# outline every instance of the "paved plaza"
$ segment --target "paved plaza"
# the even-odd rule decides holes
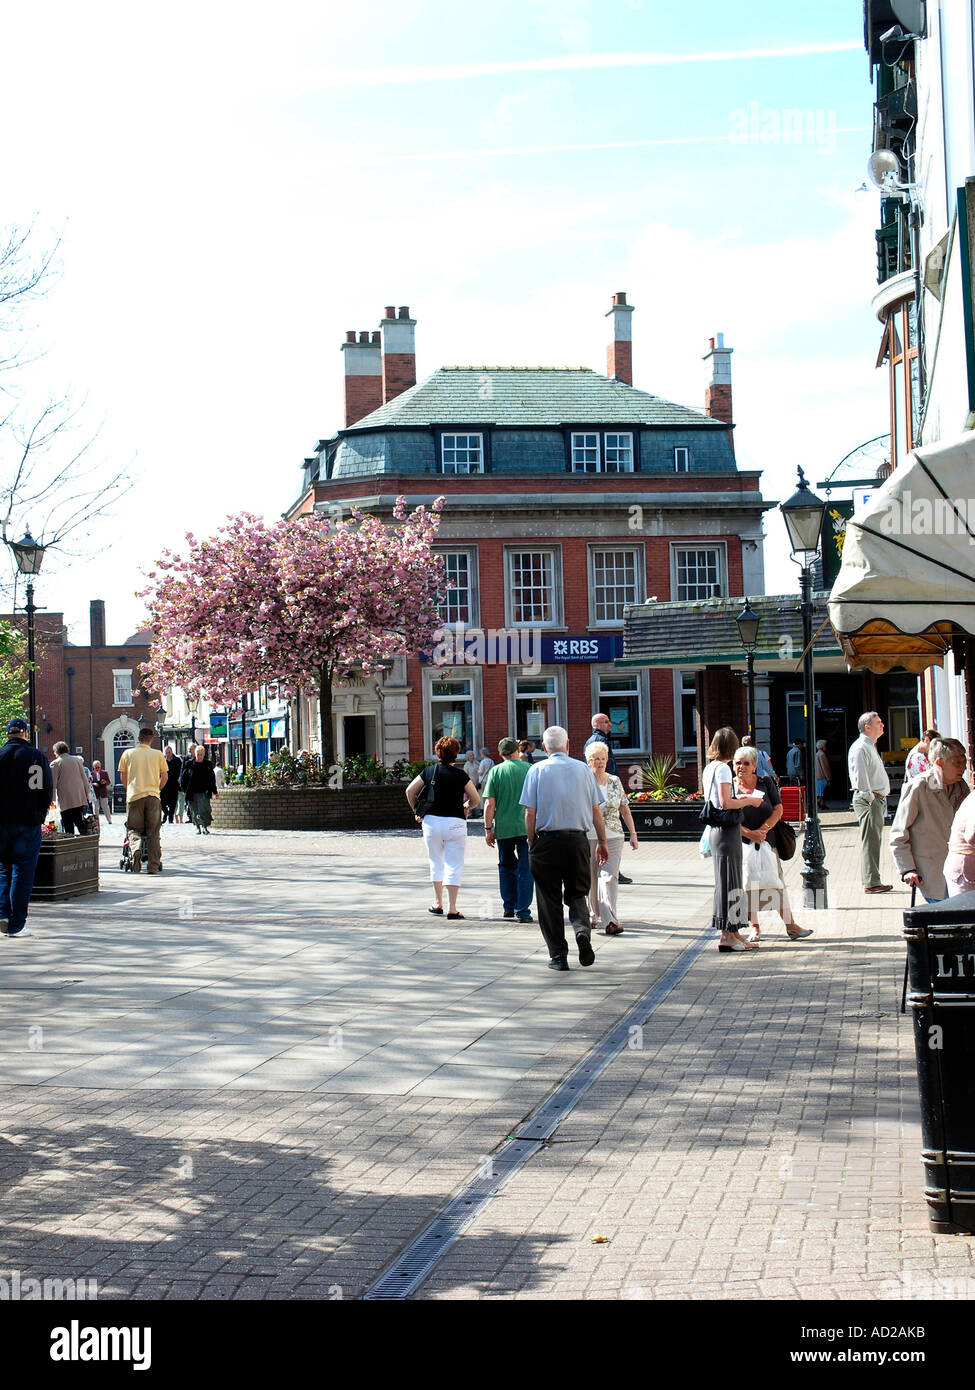
[[[537,927],[501,920],[495,857],[472,821],[459,924],[432,917],[423,844],[416,833],[195,833],[190,826],[165,827],[162,876],[121,874],[119,821],[102,830],[102,892],[67,904],[32,908],[30,939],[1,941],[0,1183],[4,1197],[0,1274],[96,1280],[100,1298],[358,1298],[621,1016],[699,939],[710,918],[711,871],[694,844],[644,845],[624,863],[635,884],[620,889],[625,935],[595,938],[596,966],[553,975]],[[826,818],[831,910],[805,919],[816,935],[793,945],[775,917],[763,917],[763,948],[753,955],[721,956],[709,944],[534,1156],[518,1170],[438,1262],[415,1298],[953,1298],[975,1293],[975,1240],[931,1234],[926,1222],[911,1022],[899,1014],[904,893],[869,899],[859,890],[855,823],[837,812]]]

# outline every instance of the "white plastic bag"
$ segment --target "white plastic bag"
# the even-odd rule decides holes
[[[703,832],[699,842],[699,853],[701,857],[706,858],[711,857],[710,835],[710,827],[706,827]]]
[[[757,844],[746,841],[743,846],[743,885],[746,890],[781,889],[782,884],[774,851],[768,842]]]

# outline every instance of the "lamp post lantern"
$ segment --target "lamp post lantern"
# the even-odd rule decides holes
[[[35,647],[35,614],[33,576],[39,573],[45,549],[44,545],[33,538],[28,529],[21,541],[10,543],[19,571],[27,576],[26,603],[28,656],[29,719],[31,744],[37,746]]]
[[[739,637],[746,652],[746,673],[748,692],[748,731],[754,743],[755,739],[755,691],[754,656],[757,645],[757,636],[761,618],[751,607],[747,597],[744,606],[736,618]]]
[[[779,505],[787,526],[794,562],[800,566],[800,600],[797,606],[802,616],[804,697],[806,709],[805,784],[806,808],[805,831],[802,850],[804,865],[802,872],[803,907],[815,909],[827,907],[827,871],[825,867],[825,852],[815,791],[815,757],[816,737],[812,618],[812,571],[818,552],[826,504],[809,489],[802,470],[798,468],[799,487],[790,499]]]

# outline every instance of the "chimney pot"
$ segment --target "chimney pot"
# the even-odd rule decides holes
[[[384,315],[387,319],[391,319],[395,317],[395,306],[386,306]]]
[[[356,330],[346,330],[346,341],[352,343],[356,341]]]
[[[410,318],[408,306],[401,306],[399,309],[399,318],[404,319]]]
[[[379,330],[373,330],[371,337],[371,341],[373,345],[379,345],[381,341],[381,336]]]
[[[362,344],[368,344],[370,341],[370,336],[369,331],[360,331],[359,336],[359,342]]]
[[[633,306],[626,304],[626,292],[617,292],[613,295],[611,307],[606,316],[612,318],[612,335],[607,351],[607,375],[613,379],[628,385],[633,384],[632,361],[632,322]]]

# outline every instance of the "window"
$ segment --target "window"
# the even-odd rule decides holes
[[[634,549],[590,549],[590,621],[594,624],[607,624],[617,626],[623,622],[623,605],[638,603],[642,597],[642,586],[638,569],[638,552]]]
[[[640,675],[635,672],[628,675],[598,674],[597,705],[599,712],[607,715],[611,722],[610,743],[614,753],[639,749],[644,746],[642,728]]]
[[[132,669],[127,670],[113,670],[113,705],[118,706],[133,706]]]
[[[446,582],[449,586],[440,607],[441,620],[445,626],[476,626],[478,619],[476,585],[476,550],[442,551],[438,552],[444,562]]]
[[[455,680],[432,680],[430,684],[430,703],[431,749],[440,737],[454,737],[460,742],[462,752],[477,747],[474,730],[472,684],[471,679]]]
[[[697,741],[696,677],[694,672],[676,672],[678,703],[677,743],[682,751],[696,751]]]
[[[634,468],[633,433],[607,432],[601,438],[600,431],[588,432],[573,432],[571,436],[571,471],[596,472],[632,472]]]
[[[702,600],[722,596],[724,592],[724,547],[692,548],[672,547],[673,565],[672,582],[675,601],[687,601]]]
[[[571,451],[572,471],[598,472],[600,467],[599,433],[572,433]]]
[[[515,625],[557,625],[560,620],[560,596],[558,590],[558,553],[555,549],[537,550],[510,549],[506,552],[508,571],[508,623]]]
[[[676,446],[674,449],[674,464],[675,472],[689,472],[689,448],[685,446]]]
[[[633,472],[633,438],[632,433],[607,433],[605,437],[605,472]]]
[[[891,419],[891,464],[895,468],[904,462],[907,454],[914,446],[920,415],[920,392],[917,339],[914,302],[910,300],[901,303],[892,308],[885,327],[877,366],[886,360],[888,364]]]
[[[545,729],[558,723],[556,685],[555,677],[514,677],[515,735],[517,739],[532,739],[540,750],[542,735]]]
[[[483,434],[445,434],[441,437],[443,473],[464,474],[483,472]]]

